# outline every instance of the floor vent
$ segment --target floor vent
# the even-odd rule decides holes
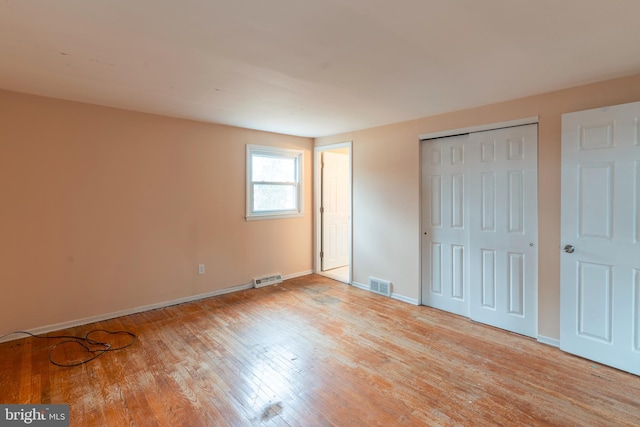
[[[372,292],[387,296],[391,296],[391,282],[379,279],[373,277],[369,277],[369,287]]]
[[[282,277],[279,273],[275,275],[267,276],[256,278],[253,279],[254,288],[258,288],[266,286],[275,284],[283,282],[282,281]]]

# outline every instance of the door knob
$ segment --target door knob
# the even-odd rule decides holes
[[[575,252],[575,250],[574,246],[570,245],[566,245],[563,249],[565,253],[570,253],[570,254]]]

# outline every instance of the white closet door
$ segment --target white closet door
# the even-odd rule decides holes
[[[422,304],[465,316],[469,314],[468,295],[468,238],[468,217],[465,175],[469,167],[465,150],[467,135],[422,142],[422,196],[423,210],[422,214],[423,234],[422,265]]]
[[[562,117],[562,220],[561,303],[561,348],[566,351],[640,375],[640,144],[638,136],[640,131],[640,103],[634,103],[567,114]]]
[[[537,335],[537,125],[527,125],[424,141],[422,149],[422,304],[470,317],[477,321],[533,337]]]
[[[474,159],[469,188],[470,232],[470,269],[471,275],[470,316],[473,320],[532,337],[537,336],[537,159],[537,124],[473,133],[469,134],[468,155]]]

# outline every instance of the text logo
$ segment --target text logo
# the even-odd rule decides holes
[[[0,427],[11,426],[27,426],[50,427],[69,427],[70,423],[69,418],[70,409],[68,404],[54,404],[48,405],[44,404],[36,405],[27,404],[23,405],[19,404],[0,404]]]

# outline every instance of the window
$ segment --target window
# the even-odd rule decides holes
[[[247,220],[302,216],[303,212],[302,193],[302,175],[303,151],[252,145],[247,145],[247,163],[246,216]]]

